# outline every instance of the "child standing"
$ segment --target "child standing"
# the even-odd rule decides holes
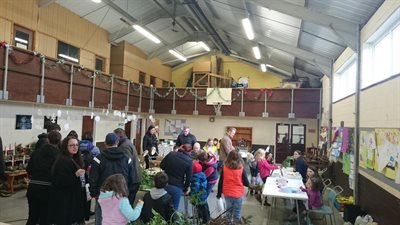
[[[125,225],[129,222],[138,219],[142,209],[143,205],[143,201],[139,200],[135,208],[133,209],[129,202],[127,185],[124,176],[120,174],[115,174],[108,177],[104,182],[102,186],[98,201],[101,207],[102,211],[102,225]]]
[[[190,185],[191,190],[189,194],[191,196],[195,196],[195,198],[192,198],[190,203],[194,205],[194,206],[197,210],[197,215],[198,219],[201,219],[201,224],[203,224],[207,223],[210,219],[210,214],[207,202],[207,196],[208,198],[207,189],[207,181],[206,176],[204,172],[202,172],[202,167],[198,162],[194,161],[193,164],[193,173],[191,183],[191,187]]]
[[[258,186],[260,182],[258,178],[258,174],[259,174],[257,162],[255,159],[254,155],[250,153],[248,153],[248,157],[247,157],[249,162],[249,166],[251,175],[251,179],[250,183],[255,186]],[[252,189],[250,192],[250,194],[258,194],[258,191]]]
[[[217,159],[215,155],[211,153],[208,153],[202,150],[198,157],[200,165],[202,166],[202,170],[206,176],[207,180],[207,198],[214,186],[217,182],[218,181],[217,164]]]
[[[153,209],[163,217],[167,222],[171,222],[174,220],[173,216],[175,212],[173,205],[172,199],[171,195],[168,194],[164,188],[168,183],[168,175],[164,172],[158,172],[154,177],[155,188],[153,188],[147,193],[143,196],[144,204],[143,209],[140,216],[141,220],[145,223],[148,223],[154,216],[152,212]]]
[[[244,186],[249,187],[249,182],[246,173],[244,169],[244,163],[242,158],[238,151],[233,150],[228,153],[227,158],[221,171],[220,179],[218,184],[218,188],[217,199],[221,198],[221,194],[224,194],[226,205],[228,212],[235,220],[240,221],[241,217],[241,209],[243,201],[244,190]]]
[[[277,166],[269,164],[265,157],[266,153],[264,149],[258,149],[256,153],[256,157],[259,173],[260,171],[260,176],[263,182],[265,183],[268,176],[269,177],[270,175],[272,170],[280,168]]]

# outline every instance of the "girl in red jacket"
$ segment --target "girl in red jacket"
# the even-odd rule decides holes
[[[264,183],[266,182],[267,177],[269,177],[272,171],[272,170],[280,168],[278,166],[269,164],[266,158],[265,159],[266,151],[263,149],[258,149],[256,153],[256,157],[258,168],[260,175],[261,178]]]
[[[244,167],[244,163],[238,151],[234,150],[229,152],[227,158],[221,171],[220,179],[218,184],[218,188],[217,199],[221,198],[221,194],[223,194],[225,199],[226,205],[228,212],[235,220],[240,221],[241,217],[241,209],[243,201],[244,191],[244,186],[249,187],[249,183]]]

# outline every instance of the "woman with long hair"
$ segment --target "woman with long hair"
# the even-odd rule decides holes
[[[68,225],[73,224],[79,224],[84,222],[84,201],[86,201],[85,190],[85,181],[84,177],[85,173],[82,157],[79,148],[79,142],[77,138],[73,136],[68,136],[63,141],[61,149],[61,153],[52,167],[51,176],[51,185],[52,183],[50,198],[50,223],[59,225],[62,224]]]
[[[143,140],[142,148],[146,165],[146,169],[147,169],[151,166],[149,165],[150,159],[155,159],[158,154],[158,142],[156,134],[156,130],[155,126],[151,125],[150,125],[147,130],[146,134],[144,135]]]

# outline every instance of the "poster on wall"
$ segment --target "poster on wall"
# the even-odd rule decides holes
[[[400,130],[396,129],[375,129],[377,149],[375,154],[376,160],[375,166],[375,170],[382,173],[387,177],[391,179],[396,180],[396,183],[400,183],[399,167],[399,163],[400,143]]]
[[[375,154],[376,148],[375,133],[374,129],[364,129],[360,131],[360,144],[359,161],[359,165],[364,168],[373,169],[374,169],[375,161]]]
[[[16,124],[15,129],[18,130],[28,130],[32,129],[32,115],[16,115]]]
[[[164,132],[164,136],[173,136],[175,139],[183,130],[184,126],[186,126],[186,120],[184,119],[166,119],[165,122]]]

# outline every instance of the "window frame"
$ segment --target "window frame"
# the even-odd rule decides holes
[[[150,85],[153,85],[153,87],[156,87],[156,80],[157,78],[156,77],[151,75],[150,78]]]
[[[139,71],[138,83],[140,83],[144,85],[145,85],[146,79],[146,73],[141,71]]]
[[[13,46],[26,50],[33,51],[34,49],[34,31],[32,30],[17,24],[14,24],[13,27],[13,41],[12,39]],[[28,34],[28,42],[27,47],[26,49],[19,46],[17,46],[17,40],[14,39],[17,37],[17,31],[22,32]]]
[[[356,54],[353,54],[334,74],[333,82],[333,86],[332,101],[335,102],[339,101],[352,95],[355,93],[355,87],[357,68],[357,58]],[[356,67],[353,75],[350,74],[354,66]],[[344,84],[355,84],[353,85],[348,85],[346,86],[342,84]]]
[[[57,40],[57,53],[56,55],[57,59],[61,59],[72,63],[79,64],[80,60],[80,48],[79,48],[60,40]],[[71,47],[76,49],[77,51],[77,57],[70,55],[69,52],[70,50],[68,49],[68,54],[60,53],[60,43],[67,45],[68,48],[70,48]],[[77,62],[71,59],[66,58],[58,55],[63,54],[69,57],[71,57],[77,59]]]
[[[102,62],[102,68],[100,69],[101,72],[105,72],[105,67],[106,59],[104,57],[97,55],[95,55],[95,64],[94,66],[95,70],[100,70],[99,69],[97,69],[97,60],[101,60]]]

